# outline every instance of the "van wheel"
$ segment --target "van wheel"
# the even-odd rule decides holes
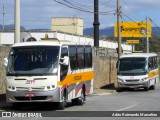
[[[155,85],[152,85],[150,88],[150,90],[155,90]]]
[[[62,102],[60,102],[58,107],[60,111],[61,110],[62,110],[66,109],[64,108],[67,107],[67,100],[65,95],[63,95]]]
[[[116,88],[116,92],[122,92],[122,88]]]
[[[144,88],[145,91],[149,91],[149,88],[147,87]]]

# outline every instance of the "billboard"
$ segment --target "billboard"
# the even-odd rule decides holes
[[[146,22],[122,22],[120,23],[121,29],[121,37],[146,37]],[[152,29],[151,27],[152,23],[150,22],[148,22],[148,37],[151,37]],[[114,37],[118,37],[117,21],[114,25]]]

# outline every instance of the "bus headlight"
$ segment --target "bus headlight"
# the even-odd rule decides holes
[[[142,78],[141,81],[145,81],[149,78],[146,77],[144,78]]]
[[[12,90],[15,90],[15,87],[13,85]]]
[[[124,80],[119,78],[118,77],[118,82],[124,82]]]
[[[11,89],[13,87],[9,86],[8,85],[8,89]]]
[[[12,91],[16,91],[16,87],[12,86],[8,86],[8,90]]]
[[[46,89],[47,90],[51,90],[55,89],[55,85],[50,85],[52,86],[46,86],[45,90]]]

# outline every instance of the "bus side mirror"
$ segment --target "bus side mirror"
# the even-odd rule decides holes
[[[68,66],[69,62],[69,57],[67,56],[63,56],[65,57],[60,59],[64,61],[60,62],[60,64],[67,66]]]
[[[4,58],[4,64],[7,68],[8,62],[8,58]]]

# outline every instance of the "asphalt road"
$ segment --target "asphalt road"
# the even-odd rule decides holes
[[[64,112],[71,111],[75,111],[73,112],[68,112],[71,114],[79,116],[79,112],[83,111],[98,111],[91,113],[90,117],[86,117],[86,119],[91,119],[92,115],[94,116],[99,115],[97,114],[101,112],[97,112],[100,111],[113,111],[116,113],[124,111],[160,111],[160,83],[156,88],[156,90],[151,90],[147,92],[142,90],[137,90],[133,91],[133,90],[126,91],[119,93],[112,94],[108,95],[93,95],[87,96],[87,100],[85,104],[82,106],[73,106],[69,101],[68,107],[64,110],[63,111],[57,110],[57,107],[53,104],[46,103],[32,104],[25,104],[19,108],[14,108],[10,105],[6,103],[3,101],[0,102],[0,106],[1,110],[9,112],[27,113],[30,112],[37,113],[41,113],[43,117],[44,116],[54,117],[55,118],[56,114],[58,114],[60,118],[56,118],[58,120],[68,119],[70,120],[79,119],[83,118],[73,117],[72,119],[69,117],[66,118],[66,117],[63,118],[62,116],[67,114]],[[107,117],[107,119],[111,119],[115,120],[119,119],[116,117]],[[30,118],[30,120],[41,120],[38,118]],[[142,118],[141,119],[149,120],[152,118]],[[92,120],[97,119],[96,117],[93,117]],[[101,117],[100,119],[106,119],[105,117]],[[136,118],[132,117],[134,118],[129,118],[134,120],[138,118]],[[90,114],[89,112],[84,113],[86,114]],[[124,120],[123,116],[122,118],[121,116],[120,119],[123,119]],[[153,118],[158,120],[160,118]],[[125,119],[127,119],[126,116]],[[6,118],[5,118],[6,120],[8,119]]]

